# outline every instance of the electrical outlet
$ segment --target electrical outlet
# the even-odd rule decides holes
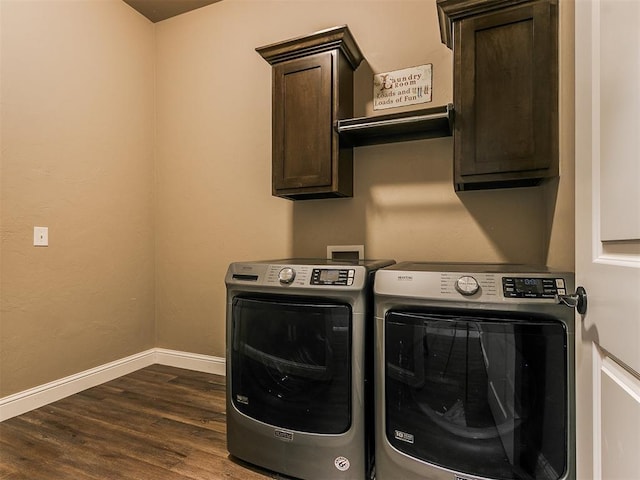
[[[34,246],[48,246],[48,227],[42,227],[34,226]]]

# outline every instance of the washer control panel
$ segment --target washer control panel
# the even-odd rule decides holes
[[[503,294],[506,298],[535,298],[552,299],[559,295],[566,295],[566,289],[565,282],[563,278],[547,277],[502,277]]]
[[[353,285],[355,276],[355,269],[335,269],[315,268],[312,270],[311,281],[311,285],[321,285],[344,286],[349,286]]]

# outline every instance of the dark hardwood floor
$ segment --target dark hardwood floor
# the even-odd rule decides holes
[[[0,423],[0,479],[7,480],[217,480],[249,480],[282,479],[286,477],[249,466],[229,457],[226,447],[225,399],[225,377],[158,365],[154,365]]]

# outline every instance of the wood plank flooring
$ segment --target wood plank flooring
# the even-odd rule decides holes
[[[287,477],[253,467],[229,457],[226,447],[225,396],[225,377],[158,365],[154,365],[0,423],[0,479],[9,480],[243,480],[286,479]]]

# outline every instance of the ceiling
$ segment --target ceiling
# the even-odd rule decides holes
[[[150,20],[155,23],[180,14],[215,3],[222,0],[122,0]]]

